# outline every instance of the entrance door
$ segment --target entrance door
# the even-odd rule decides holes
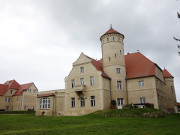
[[[124,101],[123,100],[125,99],[121,98],[117,98],[117,107],[118,109],[122,109],[123,103]]]

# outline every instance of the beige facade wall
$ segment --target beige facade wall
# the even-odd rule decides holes
[[[0,109],[4,109],[10,111],[26,110],[31,109],[35,109],[36,103],[36,98],[38,90],[37,89],[33,83],[29,88],[28,90],[24,91],[23,91],[22,95],[20,95],[14,96],[14,95],[17,90],[11,89],[10,89],[4,94],[0,100],[1,106],[0,104]],[[37,91],[34,91],[35,90]]]
[[[166,95],[167,105],[167,109],[169,112],[173,112],[174,114],[175,110],[175,104],[177,103],[176,99],[176,95],[174,86],[174,82],[173,78],[165,78],[166,85],[166,89],[167,97]]]
[[[69,75],[65,78],[65,115],[81,115],[90,113],[98,110],[102,110],[106,108],[109,108],[109,105],[105,105],[104,102],[105,99],[104,98],[106,97],[110,99],[107,93],[109,93],[109,85],[107,84],[104,86],[103,87],[104,82],[103,80],[102,73],[99,71],[92,65],[91,60],[82,54],[81,55],[78,59],[73,65],[73,68]],[[81,78],[84,78],[84,88],[83,90],[78,92],[77,90],[78,90],[81,84],[80,81]],[[91,96],[95,96],[95,106],[91,106]],[[85,99],[85,106],[83,107],[81,107],[81,97],[84,97]],[[90,83],[90,77],[93,76],[94,78],[94,85],[91,86]],[[75,98],[75,106],[73,109],[72,107],[71,99],[73,98]],[[72,88],[71,80],[75,79],[75,86],[76,87]],[[83,67],[84,67],[84,72],[82,73],[80,72],[80,68]],[[109,101],[105,101],[110,103],[110,100]],[[107,78],[106,81],[108,82]]]
[[[36,115],[42,115],[42,114],[46,116],[63,116],[64,114],[64,90],[51,90],[53,91],[49,91],[39,92],[38,95],[47,94],[53,93],[55,95],[53,96],[41,97],[37,98],[36,103]],[[46,109],[40,109],[40,99],[42,99],[43,98],[49,98],[50,100],[50,108]]]
[[[153,103],[155,108],[158,109],[159,109],[157,93],[156,88],[155,82],[155,78],[153,75],[152,77],[148,77],[132,79],[127,80],[128,99],[129,104],[133,103],[134,104],[140,103],[140,97],[145,97],[147,103]],[[140,82],[138,81],[144,81],[144,86],[142,87],[140,87],[138,83]]]

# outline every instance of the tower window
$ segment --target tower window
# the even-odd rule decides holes
[[[139,82],[139,87],[144,87],[144,81],[139,81],[138,84]]]
[[[121,90],[121,81],[117,81],[117,89],[120,90]]]
[[[115,59],[117,56],[117,54],[115,54]]]
[[[115,37],[113,37],[113,41],[115,41]]]
[[[109,38],[107,38],[107,42],[109,43]]]
[[[109,63],[110,61],[110,56],[109,58]]]
[[[120,74],[120,68],[116,68],[116,73],[119,74]]]
[[[171,88],[172,94],[174,90],[172,85]]]

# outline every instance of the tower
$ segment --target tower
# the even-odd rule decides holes
[[[122,105],[127,104],[127,100],[126,81],[126,70],[125,66],[124,47],[123,41],[124,39],[124,35],[113,29],[111,25],[111,28],[104,34],[100,37],[101,44],[102,50],[102,54],[103,68],[104,72],[108,74],[111,78],[111,100],[116,100],[117,104],[117,106],[120,110],[122,107]]]

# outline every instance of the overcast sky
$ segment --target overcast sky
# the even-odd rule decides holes
[[[87,55],[95,59],[99,59],[102,57],[101,50],[100,36],[106,32],[112,23],[114,29],[125,35],[125,55],[128,52],[132,53],[138,50],[151,60],[159,65],[162,69],[166,68],[174,77],[177,100],[180,101],[180,56],[178,56],[177,42],[173,40],[173,36],[180,37],[180,19],[177,19],[177,11],[180,11],[180,3],[175,0],[0,0],[0,83],[3,83],[8,80],[15,79],[21,84],[30,82],[34,82],[37,87],[40,91],[56,89],[64,89],[65,85],[64,78],[68,75],[72,68],[72,64],[79,56],[83,52]]]

